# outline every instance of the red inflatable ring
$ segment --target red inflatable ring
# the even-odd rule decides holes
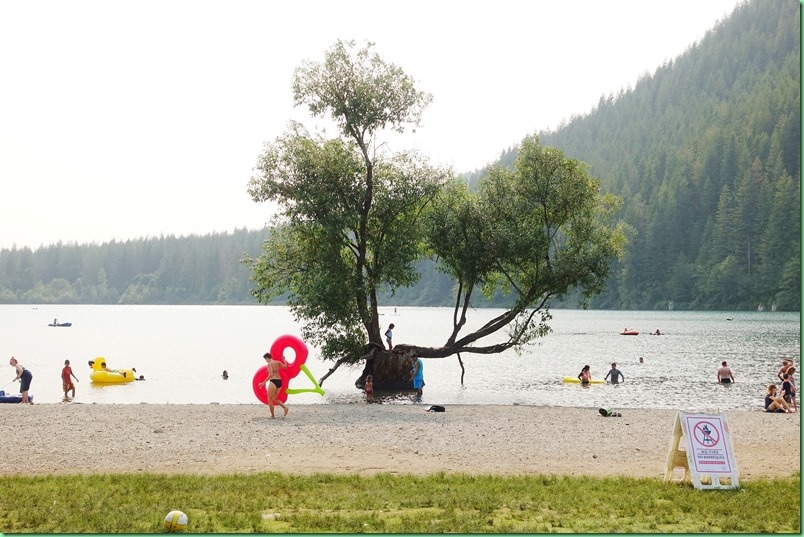
[[[305,343],[298,337],[291,335],[282,335],[275,340],[270,349],[271,357],[277,358],[284,355],[284,351],[290,347],[294,352],[295,357],[292,362],[285,358],[288,364],[288,368],[280,368],[279,373],[282,384],[278,398],[283,404],[287,399],[287,395],[286,390],[291,379],[296,377],[299,373],[308,356],[308,349]],[[255,395],[263,404],[268,404],[267,395],[267,386],[259,387],[259,384],[267,379],[268,375],[267,364],[258,368],[253,377],[252,386]]]

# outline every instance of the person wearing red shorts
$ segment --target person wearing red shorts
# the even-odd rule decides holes
[[[75,387],[72,381],[73,377],[77,383],[78,379],[73,372],[71,368],[69,358],[63,363],[65,364],[61,374],[62,378],[64,395],[64,402],[69,401],[75,397]],[[67,393],[72,391],[72,397],[69,397]]]

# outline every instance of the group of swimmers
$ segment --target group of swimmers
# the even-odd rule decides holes
[[[791,359],[783,358],[782,365],[777,373],[777,377],[781,382],[780,394],[775,383],[768,384],[764,404],[766,412],[772,412],[789,413],[797,410],[796,391],[793,376],[796,370]]]

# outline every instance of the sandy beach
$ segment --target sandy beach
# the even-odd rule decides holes
[[[29,405],[1,404],[0,413],[5,432],[0,437],[0,475],[34,475],[143,472],[207,474],[248,473],[270,471],[303,474],[322,472],[368,475],[383,472],[402,474],[457,473],[511,475],[528,474],[663,477],[677,414],[675,410],[620,410],[622,417],[602,417],[595,408],[449,405],[444,413],[428,413],[423,405],[291,405],[288,417],[271,420],[266,405],[107,405],[72,403]],[[800,414],[769,414],[762,412],[735,411],[726,413],[740,479],[788,476],[800,470]]]

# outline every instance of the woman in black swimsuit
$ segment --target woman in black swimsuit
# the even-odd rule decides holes
[[[264,358],[267,363],[268,376],[264,381],[259,383],[258,386],[262,387],[268,384],[267,393],[267,399],[270,412],[271,418],[275,418],[274,405],[278,405],[282,407],[284,411],[283,417],[288,414],[288,407],[278,399],[280,389],[282,388],[282,381],[279,374],[279,370],[288,367],[284,357],[280,361],[274,360],[269,352],[264,354]]]
[[[19,380],[20,382],[21,403],[28,403],[33,404],[33,402],[29,400],[29,395],[28,393],[32,379],[32,373],[21,364],[13,357],[11,357],[9,362],[11,366],[15,367],[16,372],[16,376],[13,381]]]

